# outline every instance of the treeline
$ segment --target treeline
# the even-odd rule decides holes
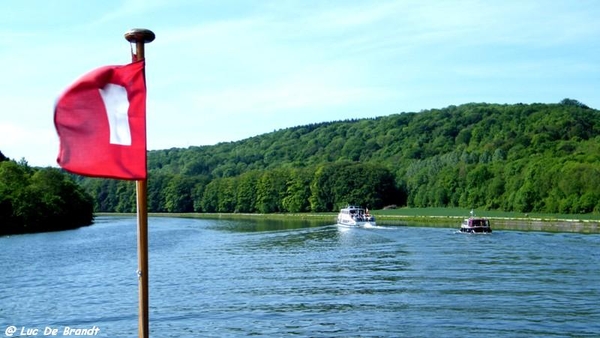
[[[566,99],[557,104],[523,104],[507,105],[474,103],[413,113],[404,113],[376,118],[323,123],[289,128],[235,142],[183,149],[176,148],[149,152],[149,210],[157,212],[269,212],[334,211],[346,204],[360,204],[375,209],[392,204],[416,207],[455,207],[497,209],[524,212],[579,213],[600,212],[600,130],[600,113],[573,99]],[[81,180],[86,190],[94,196],[96,211],[135,211],[135,186],[129,182],[85,178]]]
[[[235,177],[221,177],[210,180],[178,174],[151,173],[148,182],[148,209],[152,212],[221,212],[262,213],[330,211],[341,205],[358,204],[374,209],[378,209],[389,203],[398,199],[402,194],[396,190],[394,178],[391,172],[385,166],[369,163],[335,162],[307,168],[281,168],[269,170],[249,171]],[[85,188],[96,196],[96,208],[101,211],[136,212],[135,187],[134,182],[97,179],[84,179]],[[117,192],[111,194],[105,191]]]
[[[88,194],[66,174],[55,168],[32,168],[23,160],[18,163],[7,158],[0,151],[0,235],[53,231],[71,229],[91,224],[93,220],[93,206],[92,197]]]

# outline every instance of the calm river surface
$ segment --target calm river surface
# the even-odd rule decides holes
[[[311,225],[300,223],[212,220],[175,218],[150,218],[150,328],[152,337],[281,337],[288,336],[311,337],[600,337],[600,235],[563,234],[534,232],[497,231],[490,235],[457,234],[454,229],[396,226],[361,229],[341,229],[334,225]],[[96,337],[137,337],[138,288],[137,277],[136,221],[134,217],[99,217],[94,226],[63,232],[0,237],[0,336],[39,336],[54,329],[56,337],[65,335],[65,328],[81,329],[70,336],[84,336],[85,330],[97,328]]]

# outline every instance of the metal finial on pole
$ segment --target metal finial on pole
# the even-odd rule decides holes
[[[147,202],[147,179],[136,181],[137,207],[138,243],[138,273],[139,295],[139,338],[149,338],[149,310],[148,283],[149,279],[148,272],[148,237]],[[145,60],[144,44],[151,42],[155,39],[155,35],[152,31],[145,29],[132,29],[123,35],[128,42],[136,44],[135,61]]]
[[[136,28],[130,30],[124,34],[125,39],[131,43],[136,43],[136,51],[135,55],[137,56],[137,61],[145,59],[144,50],[144,44],[152,42],[155,38],[155,34],[151,31],[147,29]]]

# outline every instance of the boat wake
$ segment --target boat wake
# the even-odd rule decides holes
[[[473,235],[490,235],[493,233],[491,232],[468,232],[457,230],[452,233],[458,234]]]
[[[399,228],[397,227],[392,227],[377,225],[368,224],[358,225],[352,225],[338,224],[334,224],[331,226],[335,226],[341,229],[358,229],[379,230],[393,230]]]
[[[385,230],[391,230],[396,229],[399,227],[389,226],[384,226],[368,224],[362,225],[351,225],[335,224],[332,226],[336,226],[343,229],[354,229],[352,228],[359,229],[373,229],[380,230],[378,229]]]
[[[364,224],[366,225],[361,226],[362,228],[369,229],[393,229],[390,227],[383,226],[368,224]]]

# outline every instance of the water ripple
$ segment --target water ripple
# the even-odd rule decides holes
[[[161,218],[151,218],[150,223],[150,291],[151,335],[162,337],[235,337],[243,336],[372,337],[406,336],[415,337],[592,337],[600,334],[600,235],[557,234],[498,231],[488,236],[456,234],[455,229],[402,227],[351,229],[305,223],[225,221]],[[0,265],[5,273],[0,279],[0,325],[25,325],[29,327],[91,325],[100,326],[102,337],[131,337],[137,332],[137,270],[135,218],[100,217],[95,226],[59,233],[1,237],[0,245],[4,250]]]

